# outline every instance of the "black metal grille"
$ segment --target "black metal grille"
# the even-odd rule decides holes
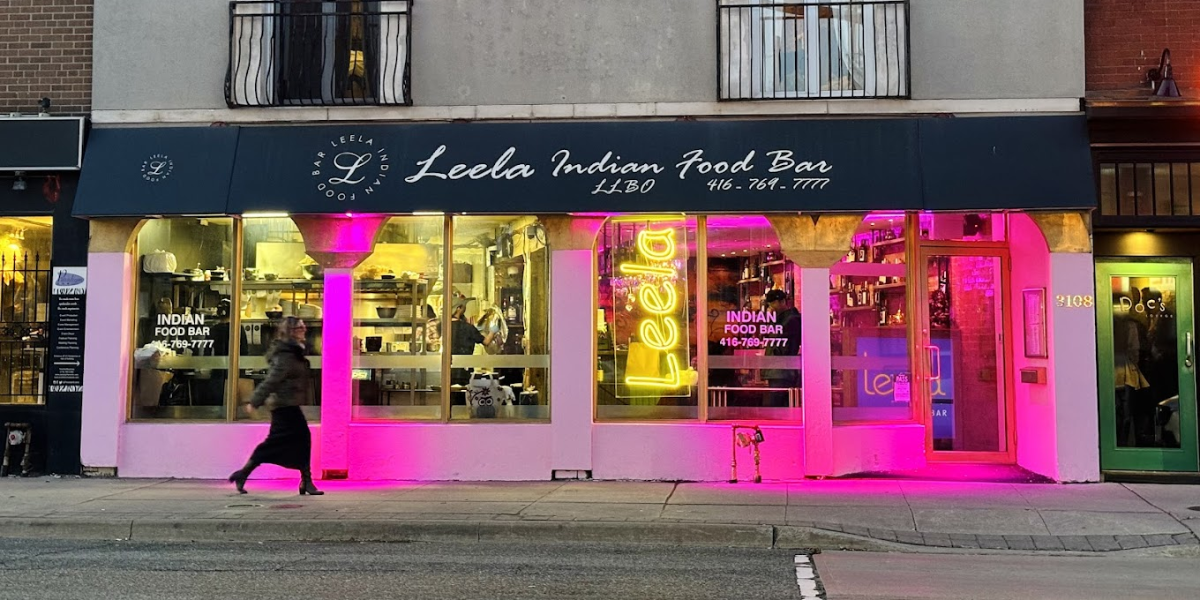
[[[868,98],[905,98],[909,96],[909,0],[849,1],[810,0],[754,3],[748,0],[718,0],[718,93],[721,100]]]
[[[1101,216],[1140,217],[1189,216],[1200,216],[1200,162],[1111,162],[1099,164],[1100,212]]]
[[[10,253],[0,254],[0,404],[17,403],[44,404],[47,351],[48,345],[49,282],[50,276],[49,259],[37,253]]]
[[[230,3],[230,56],[225,89],[228,106],[274,106],[411,105],[410,84],[411,15],[412,0],[363,1],[359,0],[236,0]]]

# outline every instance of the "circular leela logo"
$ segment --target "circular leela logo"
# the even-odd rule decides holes
[[[143,162],[141,170],[143,178],[147,181],[157,183],[169,177],[173,171],[174,163],[166,154],[156,153]]]
[[[315,189],[327,198],[339,201],[354,201],[360,193],[370,195],[386,180],[389,168],[388,157],[384,148],[376,148],[375,139],[361,135],[352,134],[338,137],[329,142],[330,149],[316,153],[311,174],[315,182]]]

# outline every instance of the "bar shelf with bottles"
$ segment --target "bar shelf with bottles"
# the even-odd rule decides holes
[[[742,310],[760,311],[766,308],[762,304],[763,296],[772,289],[779,289],[784,291],[790,301],[794,301],[794,274],[793,263],[785,258],[781,251],[769,250],[741,259],[741,278],[738,282],[739,305]]]
[[[877,346],[882,338],[904,338],[906,334],[906,241],[901,227],[875,228],[856,234],[844,259],[831,267],[830,288],[831,330],[831,349],[833,356],[858,356],[864,343]],[[856,406],[860,383],[854,380],[853,373],[834,368],[831,381],[833,407]]]
[[[901,236],[902,228],[871,229],[855,236],[845,259],[831,268],[831,324],[834,328],[901,327],[905,325],[906,286],[905,279],[905,239]]]

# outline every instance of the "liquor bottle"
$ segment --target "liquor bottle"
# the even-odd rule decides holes
[[[514,323],[518,322],[518,312],[515,297],[510,297],[508,300],[506,312],[505,311],[506,318],[510,323]]]
[[[857,247],[856,262],[866,262],[867,258],[867,244],[865,240]]]

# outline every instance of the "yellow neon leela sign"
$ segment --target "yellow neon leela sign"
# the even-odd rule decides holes
[[[679,280],[686,281],[686,259],[682,268],[676,266],[678,248],[675,228],[656,223],[639,232],[636,237],[636,252],[632,262],[624,262],[618,266],[619,273],[633,283],[627,287],[631,299],[635,298],[642,317],[637,323],[636,330],[639,342],[651,351],[663,355],[656,375],[625,373],[624,382],[629,388],[649,388],[661,392],[690,386],[695,374],[687,365],[688,339],[686,329],[680,324],[687,321],[685,311],[680,318],[681,309],[686,310],[686,306],[680,300]]]

